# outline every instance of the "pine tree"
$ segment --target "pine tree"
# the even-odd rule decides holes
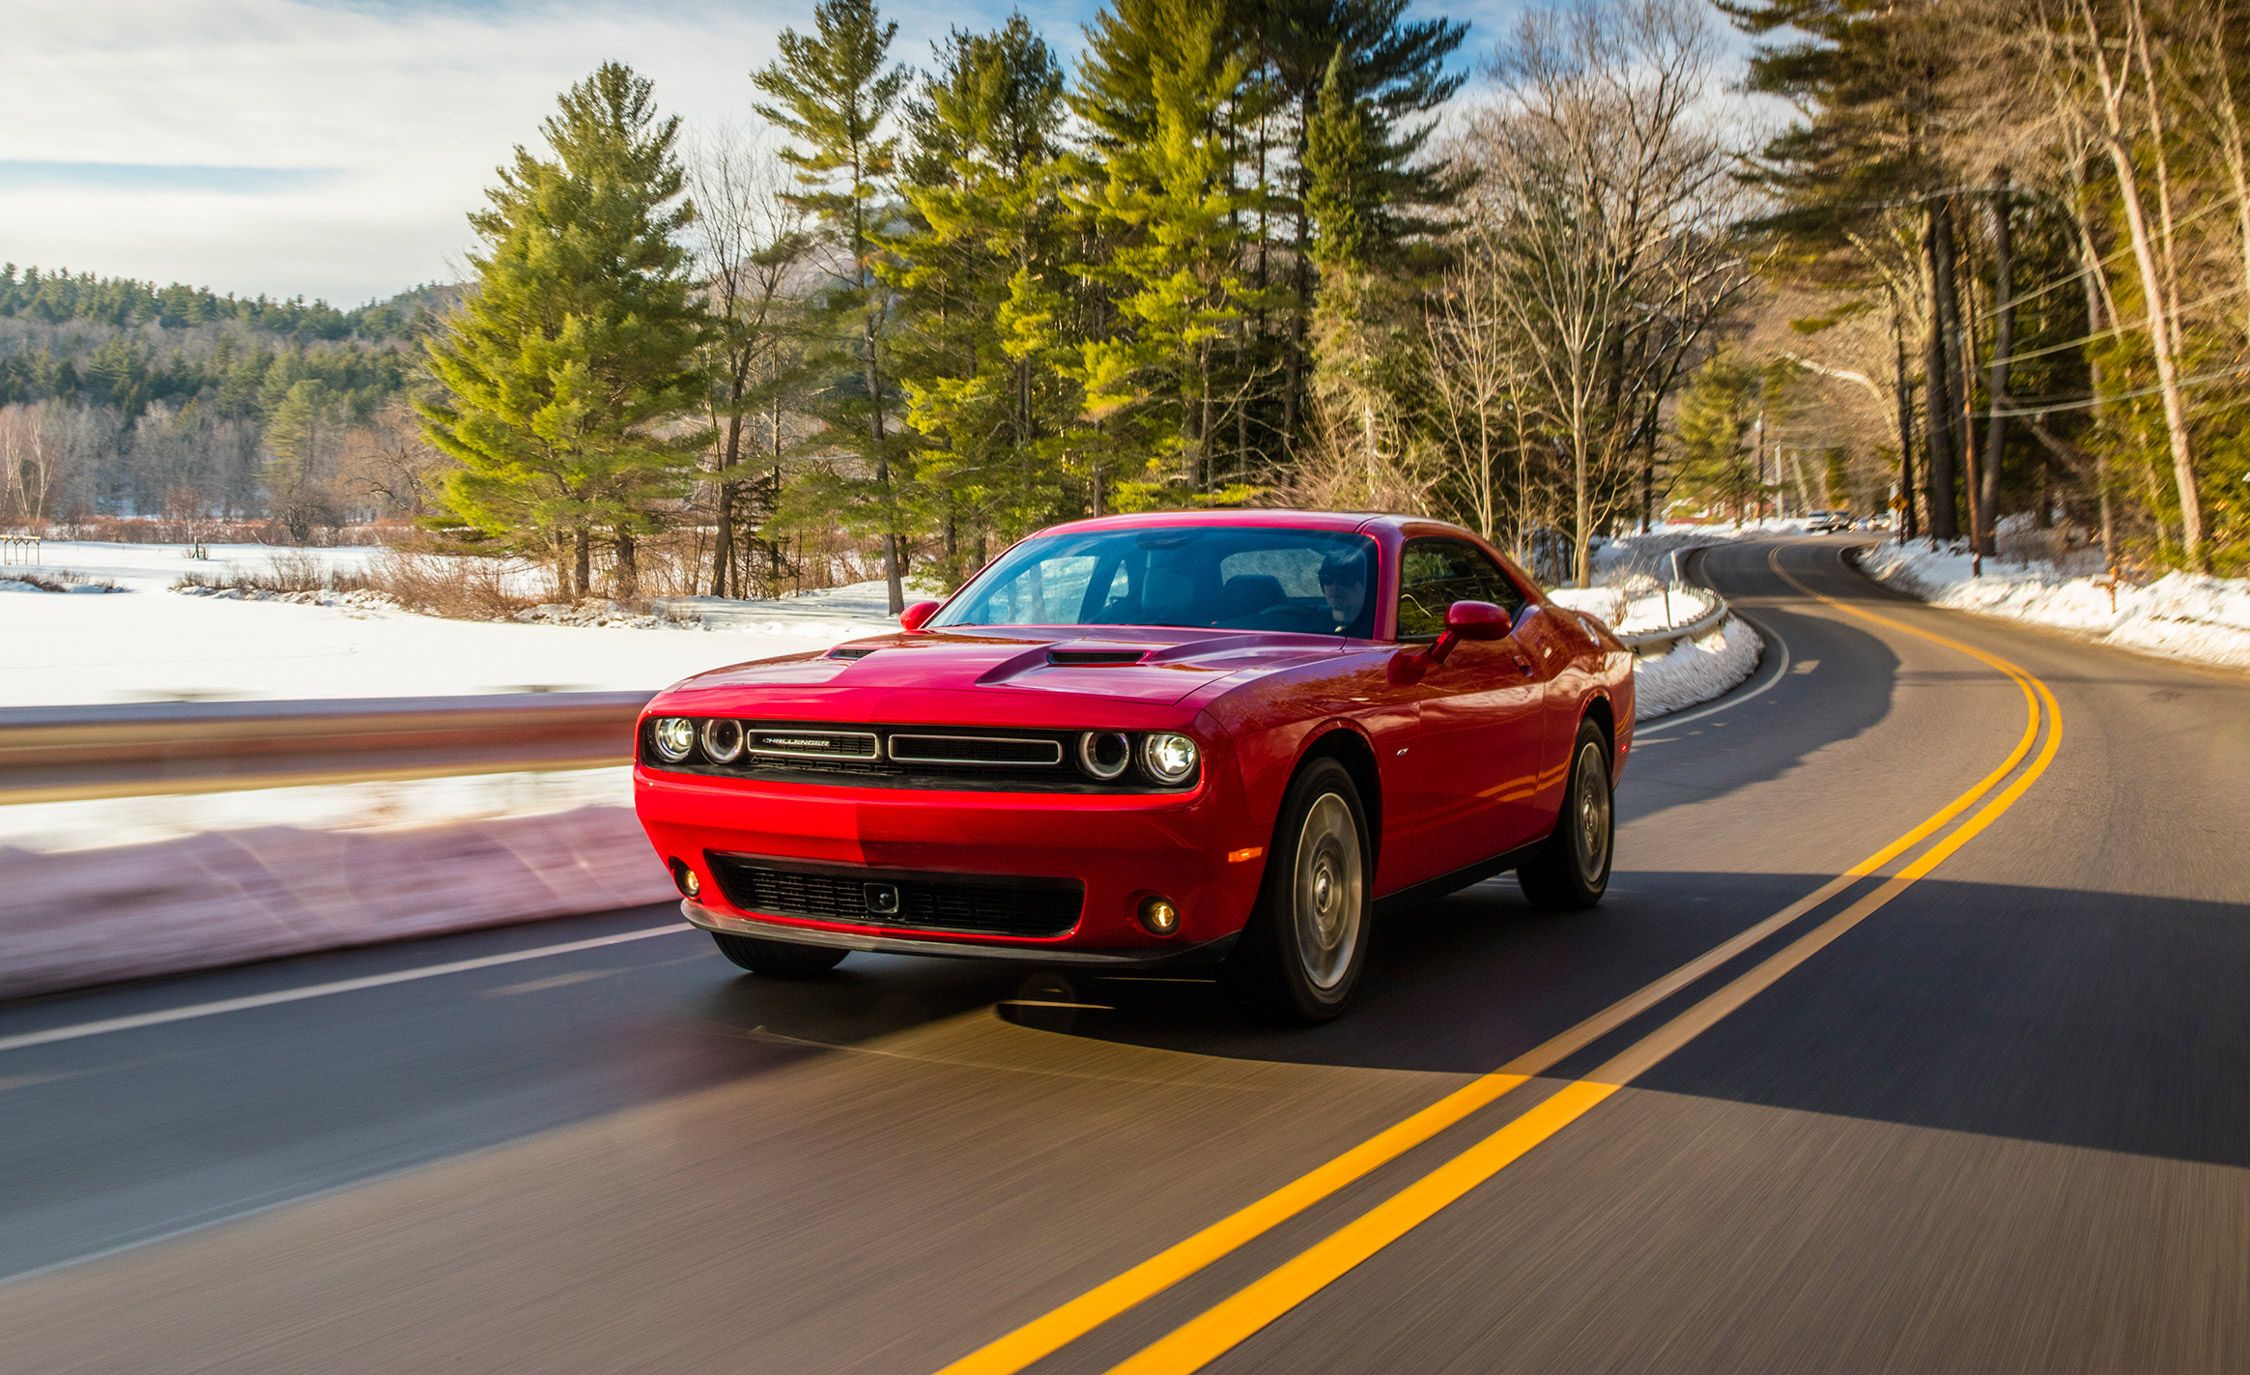
[[[1394,274],[1406,269],[1434,271],[1435,262],[1403,261],[1396,250],[1438,228],[1464,188],[1462,178],[1426,153],[1438,111],[1462,86],[1466,74],[1447,65],[1469,33],[1466,20],[1407,18],[1409,0],[1226,0],[1236,29],[1269,82],[1284,117],[1282,136],[1292,169],[1283,208],[1293,212],[1283,429],[1293,436],[1310,360],[1306,345],[1317,292],[1318,253],[1312,239],[1319,219],[1307,202],[1314,173],[1310,142],[1321,112],[1331,67],[1341,53],[1339,97],[1356,108],[1367,124],[1368,174],[1391,213],[1378,230],[1384,257]]]
[[[1675,422],[1680,449],[1680,483],[1689,494],[1729,509],[1737,525],[1764,499],[1765,487],[1755,432],[1779,420],[1773,407],[1785,377],[1775,368],[1762,368],[1731,350],[1722,349],[1697,370],[1680,397]]]
[[[1244,82],[1247,65],[1219,8],[1196,0],[1146,0],[1129,8],[1136,25],[1089,32],[1095,46],[1084,63],[1089,85],[1072,103],[1091,124],[1131,132],[1118,110],[1145,110],[1146,133],[1110,148],[1096,180],[1074,194],[1101,239],[1080,272],[1108,293],[1106,328],[1084,343],[1070,372],[1101,430],[1079,449],[1094,490],[1094,504],[1154,505],[1186,496],[1205,501],[1241,500],[1249,493],[1239,470],[1221,475],[1224,420],[1244,399],[1247,379],[1225,373],[1261,294],[1244,270],[1249,198],[1238,185],[1225,114]],[[1116,476],[1139,466],[1136,477]]]
[[[1413,436],[1396,392],[1408,368],[1400,320],[1406,316],[1396,271],[1378,259],[1391,245],[1392,211],[1375,116],[1368,99],[1353,96],[1348,54],[1340,47],[1332,56],[1306,146],[1305,214],[1315,229],[1311,241],[1318,282],[1312,321],[1312,451],[1297,456],[1314,467],[1313,484],[1326,501],[1373,508],[1402,509],[1419,504],[1427,492],[1416,467]]]
[[[700,316],[691,300],[688,256],[677,237],[693,220],[675,150],[679,120],[656,114],[650,82],[611,62],[569,90],[542,127],[549,157],[520,148],[471,222],[484,244],[471,258],[477,281],[461,308],[428,347],[430,365],[446,396],[421,407],[430,440],[461,465],[446,477],[443,500],[458,519],[524,545],[535,538],[571,548],[569,593],[590,592],[590,544],[597,534],[611,542],[617,594],[637,595],[636,537],[655,527],[655,505],[684,495],[705,437],[684,422],[701,401]]]
[[[909,109],[914,145],[904,180],[914,226],[896,241],[889,276],[902,292],[909,322],[901,345],[909,423],[927,442],[917,459],[918,486],[945,536],[946,576],[956,578],[984,560],[987,532],[1010,540],[1066,510],[1059,460],[1065,430],[1076,413],[1076,396],[1061,374],[1066,308],[1062,245],[1062,74],[1052,54],[1019,13],[992,34],[953,33],[938,53],[938,67]]]
[[[844,260],[822,304],[851,339],[847,356],[853,378],[840,377],[818,397],[818,410],[832,440],[859,455],[869,479],[839,482],[830,494],[848,523],[872,527],[882,538],[890,608],[895,615],[904,606],[905,518],[893,473],[906,454],[889,422],[897,386],[888,356],[892,294],[877,274],[877,259],[886,249],[883,201],[897,172],[898,136],[890,122],[906,86],[907,71],[887,58],[898,26],[882,19],[873,0],[819,0],[810,36],[788,28],[778,37],[779,58],[751,79],[771,99],[755,108],[795,142],[782,155],[798,171],[798,202],[820,220]]]

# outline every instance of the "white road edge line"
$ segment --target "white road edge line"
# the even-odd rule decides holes
[[[1739,706],[1769,690],[1786,677],[1792,660],[1787,642],[1767,625],[1739,612],[1734,612],[1735,617],[1748,623],[1764,641],[1779,650],[1779,662],[1774,672],[1763,682],[1745,692],[1729,692],[1711,704],[1689,712],[1659,717],[1645,724],[1648,731],[1657,732]],[[1635,748],[1645,745],[1668,742],[1662,739],[1645,739],[1636,737]]]
[[[692,931],[693,927],[680,923],[466,960],[253,995],[0,1037],[0,1053],[115,1032],[161,1025],[483,969]]]

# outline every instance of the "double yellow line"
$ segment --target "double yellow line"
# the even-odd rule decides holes
[[[2008,810],[2046,769],[2060,743],[2060,711],[2049,688],[2026,670],[1982,649],[1819,594],[1781,568],[1778,548],[1768,553],[1771,570],[1799,592],[1846,614],[1961,652],[2004,673],[2023,693],[2028,714],[2024,732],[2001,764],[1926,820],[1799,900],[1576,1025],[1214,1224],[946,1367],[939,1375],[1012,1375],[1249,1242],[1499,1099],[1878,872],[1975,807],[1975,813],[1851,905],[1653,1029],[1584,1077],[1567,1082],[1533,1107],[1112,1369],[1112,1375],[1148,1375],[1198,1370],[1401,1237],[1552,1136],[1811,957],[1925,876]],[[2038,744],[2031,766],[2015,772]],[[1985,800],[2013,772],[2014,780]]]

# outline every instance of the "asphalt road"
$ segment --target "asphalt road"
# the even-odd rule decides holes
[[[1834,540],[1717,549],[1703,571],[1770,639],[1760,673],[1720,703],[1647,728],[1621,786],[1617,877],[1605,907],[1576,918],[1534,916],[1502,879],[1384,925],[1364,1003],[1338,1025],[1284,1035],[1241,1021],[1203,983],[1061,977],[857,955],[829,980],[794,986],[749,981],[660,909],[327,956],[0,1008],[0,1371],[932,1371],[980,1352],[964,1369],[1297,1371],[2250,1371],[2250,682],[1897,601],[1844,569]]]

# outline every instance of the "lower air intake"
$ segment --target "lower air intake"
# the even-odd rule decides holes
[[[1084,901],[1083,885],[1075,881],[867,869],[770,861],[760,858],[712,854],[707,857],[714,877],[730,904],[745,912],[933,932],[1043,937],[1064,935],[1077,924]]]

